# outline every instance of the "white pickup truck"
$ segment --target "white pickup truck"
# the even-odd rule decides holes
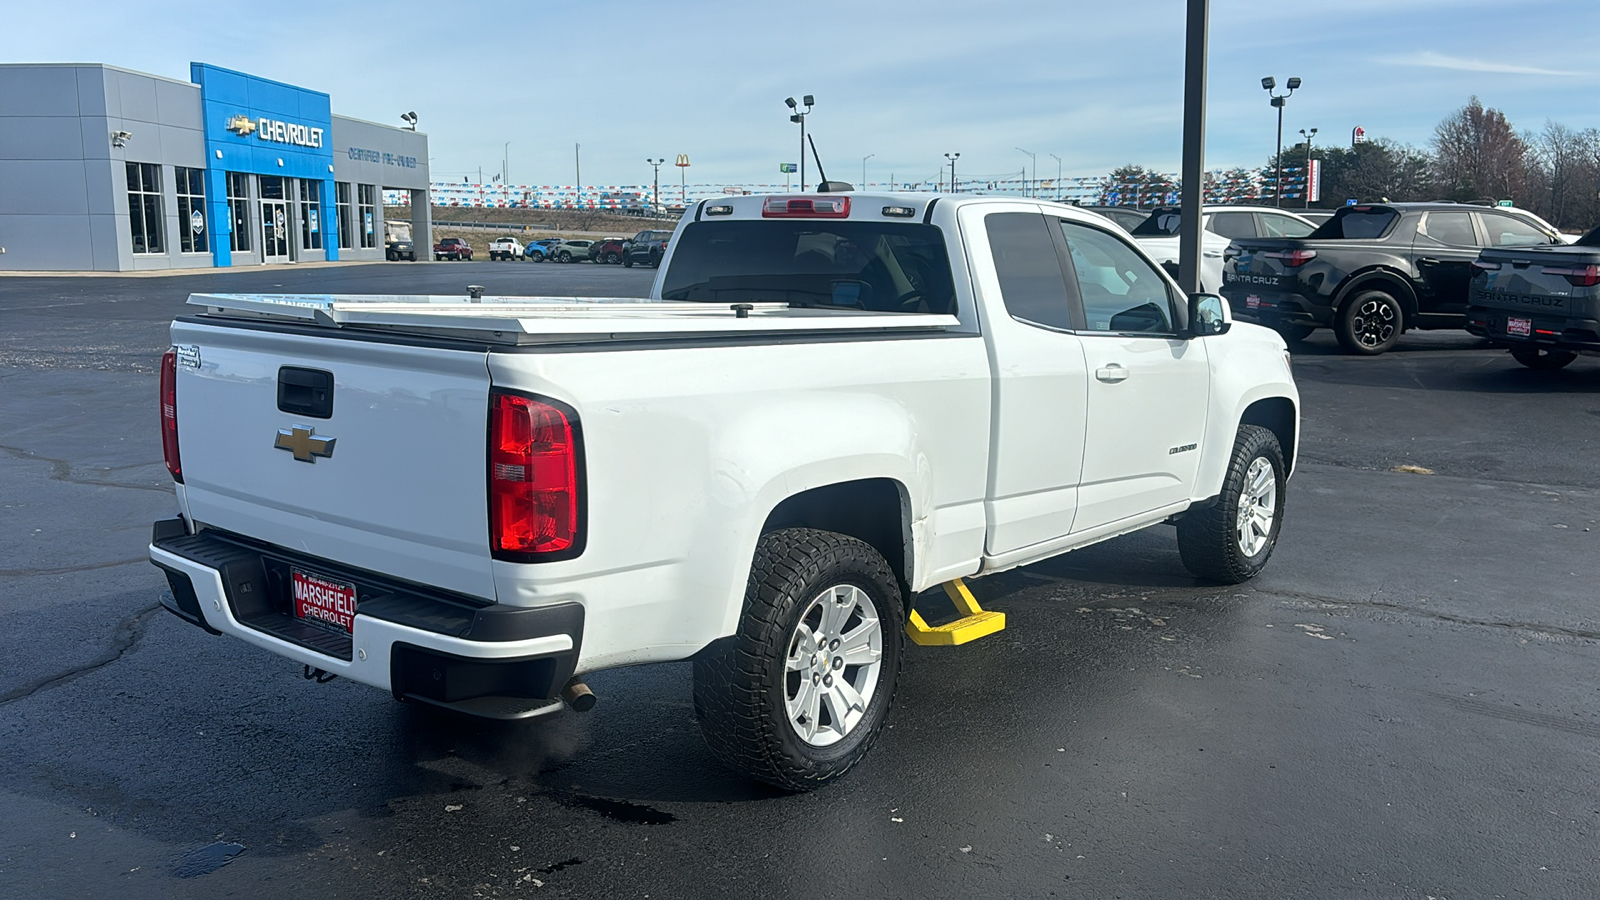
[[[1158,523],[1175,522],[1181,560],[1200,578],[1236,583],[1257,574],[1275,548],[1298,435],[1298,398],[1283,341],[1271,330],[1233,321],[1219,296],[1187,296],[1120,230],[1094,215],[1040,200],[849,193],[723,198],[690,207],[647,300],[489,297],[191,295],[195,313],[175,320],[161,376],[163,445],[181,516],[156,523],[149,555],[169,576],[168,608],[187,621],[302,662],[309,677],[347,676],[411,701],[508,719],[593,704],[583,674],[630,664],[694,660],[694,708],[717,758],[750,776],[801,791],[840,776],[866,752],[883,723],[895,689],[904,640],[950,645],[1001,627],[1000,613],[980,610],[961,580],[1014,568]],[[955,621],[932,625],[910,607],[913,594],[941,586],[958,602]]]

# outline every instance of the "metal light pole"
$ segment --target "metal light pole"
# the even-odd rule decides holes
[[[950,169],[950,193],[956,193],[956,161],[961,154],[958,152],[952,153],[945,153],[944,156],[949,161]]]
[[[1186,220],[1192,224],[1201,222],[1204,185],[1204,160],[1209,0],[1187,0],[1182,177],[1180,202],[1180,221]],[[1180,228],[1179,281],[1181,289],[1190,294],[1200,291],[1201,227]]]
[[[1059,202],[1063,200],[1062,173],[1062,157],[1052,153],[1048,154],[1058,162],[1058,174],[1055,183],[1056,191],[1057,195],[1056,200]]]
[[[660,213],[659,190],[659,166],[665,162],[664,158],[647,158],[646,162],[653,166],[653,180],[652,205],[658,214]]]
[[[862,176],[861,189],[865,191],[867,181],[866,166],[867,160],[874,157],[876,154],[868,154],[862,158]]]
[[[1304,208],[1309,209],[1311,200],[1311,178],[1312,142],[1319,128],[1313,127],[1308,130],[1300,128],[1300,132],[1305,139],[1306,151],[1306,184],[1304,202]]]
[[[1276,86],[1275,77],[1269,76],[1261,79],[1262,88],[1269,92],[1271,106],[1278,109],[1276,169],[1275,206],[1282,208],[1282,161],[1281,157],[1282,143],[1283,111],[1289,96],[1300,87],[1302,80],[1298,77],[1287,78],[1286,86],[1289,91],[1281,96],[1272,92]]]
[[[575,201],[581,209],[581,158],[580,156],[581,144],[575,143]]]
[[[790,117],[791,122],[800,124],[800,147],[799,170],[801,185],[800,191],[804,192],[806,187],[805,160],[806,141],[805,136],[805,119],[814,105],[814,96],[807,94],[800,101],[806,108],[802,111],[793,97],[786,98],[785,103],[793,112]]]
[[[503,150],[503,160],[502,183],[505,184],[509,183],[509,141],[505,143]]]
[[[1036,177],[1036,155],[1019,147],[1015,149],[1029,156],[1033,164],[1033,172]],[[1026,170],[1023,175],[1025,175],[1023,188],[1025,197],[1031,196],[1029,185],[1033,179],[1026,178]]]

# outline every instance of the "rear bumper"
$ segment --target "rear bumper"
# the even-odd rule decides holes
[[[1234,318],[1271,327],[1279,325],[1299,325],[1319,327],[1330,327],[1333,313],[1330,308],[1300,294],[1267,290],[1255,290],[1245,287],[1230,287],[1223,292]]]
[[[496,718],[521,718],[557,709],[559,693],[573,675],[581,646],[585,608],[572,602],[528,608],[476,604],[466,599],[215,532],[188,535],[181,519],[157,521],[149,549],[151,561],[166,573],[172,593],[162,603],[177,616],[214,634],[228,634],[303,664],[390,691],[394,696]],[[356,585],[357,601],[351,633],[319,627],[294,617],[286,573],[291,565]]]
[[[1467,331],[1503,346],[1524,346],[1531,345],[1587,352],[1600,352],[1600,319],[1562,316],[1542,316],[1535,313],[1494,309],[1474,306],[1468,309],[1465,327]],[[1528,335],[1513,333],[1508,329],[1508,320],[1514,318],[1528,320]]]

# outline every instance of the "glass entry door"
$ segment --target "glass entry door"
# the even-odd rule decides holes
[[[289,200],[286,190],[286,179],[274,176],[260,176],[261,216],[263,235],[262,245],[263,261],[269,263],[291,261],[293,244],[290,238]]]

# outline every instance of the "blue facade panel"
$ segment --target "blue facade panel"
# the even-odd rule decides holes
[[[329,95],[202,63],[191,63],[191,80],[201,88],[208,179],[211,237],[215,262],[219,267],[231,265],[229,245],[231,218],[227,213],[225,192],[215,189],[227,171],[312,180],[322,183],[319,228],[327,259],[338,259],[331,139],[331,106]]]

